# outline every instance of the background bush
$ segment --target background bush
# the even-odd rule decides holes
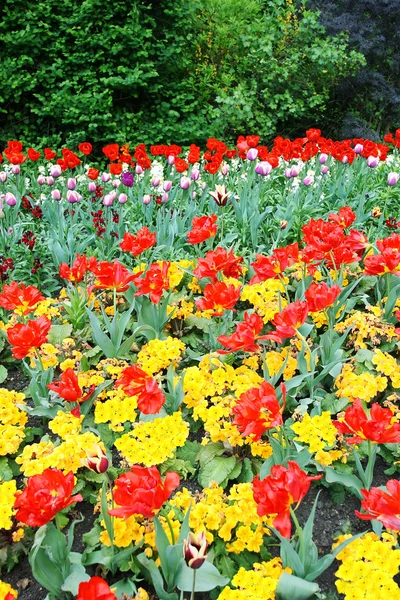
[[[111,3],[100,0],[3,0],[0,6],[0,33],[3,43],[0,49],[0,144],[5,145],[8,139],[17,138],[32,146],[72,144],[85,140],[97,143],[97,148],[108,142],[175,142],[180,143],[203,142],[209,135],[234,140],[237,135],[258,132],[268,142],[278,133],[301,135],[308,126],[332,124],[337,118],[332,100],[340,82],[362,70],[366,60],[358,47],[349,48],[346,34],[336,26],[333,37],[328,37],[316,11],[311,11],[305,2],[295,3],[290,0],[171,0],[147,1],[115,0]]]

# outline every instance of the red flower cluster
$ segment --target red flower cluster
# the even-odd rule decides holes
[[[62,278],[67,280],[71,282],[78,283],[82,281],[87,271],[91,271],[95,266],[98,262],[94,256],[87,258],[85,254],[81,255],[77,254],[71,268],[65,263],[61,263],[59,270],[59,274]]]
[[[351,406],[345,412],[343,418],[334,422],[336,429],[342,434],[349,434],[353,437],[347,438],[347,443],[352,444],[357,444],[367,440],[377,444],[388,443],[400,443],[400,423],[394,422],[395,418],[391,410],[383,408],[377,403],[372,404],[369,418],[362,406],[360,399],[356,398]]]
[[[261,255],[256,255],[256,261],[251,264],[256,274],[250,281],[251,285],[273,278],[278,278],[285,270],[299,259],[299,251],[297,242],[285,247],[278,248],[273,250],[273,255],[268,257]]]
[[[258,335],[264,327],[264,323],[261,317],[254,313],[249,315],[246,311],[244,315],[244,322],[237,324],[235,332],[231,336],[222,335],[217,338],[220,343],[230,350],[219,350],[219,354],[228,354],[228,353],[241,350],[247,352],[257,352],[260,348],[256,341],[259,340],[267,339],[266,335],[262,336]]]
[[[151,377],[136,365],[125,368],[122,372],[120,377],[115,383],[116,387],[121,387],[128,396],[137,396],[137,402],[139,410],[144,414],[154,414],[159,412],[165,401],[165,397],[155,378]]]
[[[274,518],[273,525],[280,533],[283,537],[290,538],[291,534],[290,507],[294,502],[298,506],[306,495],[310,487],[311,481],[321,479],[323,474],[311,477],[301,470],[297,463],[293,461],[288,461],[288,468],[281,465],[274,465],[271,469],[270,475],[261,481],[258,476],[253,481],[253,491],[254,499],[257,504],[257,512],[259,516],[270,515],[278,515]]]
[[[199,258],[197,267],[194,271],[194,275],[199,279],[204,278],[209,278],[213,283],[218,281],[217,274],[221,273],[227,277],[231,277],[238,278],[242,273],[241,263],[243,262],[243,256],[236,257],[231,249],[228,253],[226,249],[218,247],[213,251],[207,252],[204,258]]]
[[[297,300],[297,301],[286,306],[281,313],[276,313],[272,321],[272,326],[273,324],[276,330],[266,335],[267,339],[273,340],[279,344],[281,344],[283,340],[295,336],[298,328],[304,324],[307,318],[309,310],[308,303]]]
[[[239,300],[241,287],[218,281],[216,284],[207,284],[203,291],[203,297],[196,300],[195,302],[197,307],[201,310],[214,310],[214,316],[221,316],[225,310],[229,310],[233,309],[237,301]]]
[[[376,247],[380,250],[380,254],[369,256],[366,257],[364,263],[365,273],[369,275],[382,275],[386,273],[392,273],[395,275],[400,276],[400,234],[392,234],[392,235],[382,240],[377,240]]]
[[[180,485],[180,478],[178,474],[174,472],[168,472],[163,483],[159,471],[155,466],[148,468],[142,467],[138,465],[134,465],[129,472],[123,474],[115,480],[115,487],[113,493],[114,502],[120,507],[109,511],[110,515],[117,517],[127,518],[134,514],[142,515],[148,518],[152,518],[171,494]]]
[[[324,310],[333,304],[341,292],[341,288],[336,284],[330,287],[324,282],[320,284],[313,282],[305,292],[305,298],[308,304],[309,312],[316,312]]]
[[[120,244],[120,247],[123,252],[130,252],[133,256],[137,256],[146,250],[150,248],[156,244],[156,234],[150,232],[148,228],[144,226],[137,232],[136,236],[128,232],[124,233],[123,240]]]
[[[215,214],[210,217],[208,216],[194,217],[192,221],[192,229],[187,234],[187,241],[191,244],[198,244],[216,235],[217,231],[217,227],[216,223],[217,217]]]
[[[378,520],[387,528],[393,531],[400,531],[400,480],[389,480],[386,485],[387,493],[379,488],[373,487],[369,490],[361,490],[363,497],[361,505],[365,513],[356,511],[356,515],[363,520]]]
[[[97,280],[94,286],[90,287],[90,291],[94,289],[114,289],[118,292],[124,292],[129,288],[130,282],[134,280],[135,276],[124,266],[115,259],[113,263],[105,261],[97,262],[92,266],[90,267],[90,271],[95,275]]]
[[[263,382],[260,388],[252,388],[241,395],[238,401],[232,410],[235,417],[233,422],[244,437],[253,436],[254,440],[259,440],[265,431],[283,424],[282,414],[285,404],[285,388],[282,384],[283,407],[281,407],[278,401],[274,387],[269,382]]]
[[[16,515],[16,519],[22,523],[34,527],[39,527],[47,523],[59,512],[72,504],[84,500],[80,494],[72,496],[74,485],[74,475],[71,471],[65,476],[62,471],[55,469],[45,469],[42,474],[36,475],[29,477],[26,488],[20,493],[17,492],[14,508],[18,509]]]
[[[42,316],[36,320],[29,320],[27,324],[18,323],[7,330],[7,334],[8,340],[12,347],[11,347],[13,358],[22,359],[29,355],[33,349],[38,348],[48,340],[48,334],[51,327],[51,322],[46,316]]]
[[[157,304],[160,302],[164,290],[169,289],[169,281],[168,274],[170,263],[163,260],[161,266],[157,263],[153,263],[142,278],[143,273],[142,271],[134,275],[133,280],[137,290],[134,295],[137,296],[148,294],[152,303]]]
[[[10,285],[5,284],[2,293],[0,293],[0,306],[8,310],[21,310],[23,315],[26,315],[33,311],[40,301],[44,300],[44,296],[40,292],[35,286],[25,286],[25,284],[14,281]]]

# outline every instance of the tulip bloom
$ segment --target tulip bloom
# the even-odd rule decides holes
[[[105,261],[99,262],[90,269],[97,279],[96,284],[90,289],[114,289],[118,292],[124,292],[129,288],[130,282],[134,280],[135,276],[127,268],[117,261],[115,260],[113,263]]]
[[[261,282],[271,278],[278,278],[285,270],[299,259],[299,251],[297,242],[284,247],[275,249],[272,256],[266,257],[262,255],[256,255],[256,261],[250,264],[256,274],[250,281],[251,285]]]
[[[99,474],[105,473],[108,470],[109,462],[102,445],[96,443],[89,449],[85,448],[86,457],[84,460],[84,466],[95,472]]]
[[[86,272],[92,270],[95,266],[97,264],[97,260],[94,256],[87,258],[85,254],[81,255],[77,254],[71,268],[65,263],[61,263],[59,270],[59,274],[62,278],[72,282],[78,283],[82,281]]]
[[[252,388],[241,395],[238,401],[232,410],[235,417],[233,422],[241,433],[243,437],[252,436],[255,441],[259,441],[264,432],[272,428],[280,426],[283,422],[282,415],[285,403],[285,387],[282,385],[283,401],[283,406],[281,407],[278,401],[274,387],[269,382],[263,382],[260,388]]]
[[[184,559],[188,567],[194,569],[198,569],[202,566],[205,561],[207,557],[207,549],[208,545],[204,531],[196,535],[191,532],[189,532],[188,538],[183,541],[183,551]]]
[[[227,192],[226,186],[224,185],[216,185],[215,190],[211,192],[209,192],[210,196],[212,196],[218,206],[222,207],[226,206],[228,200],[231,194],[231,192]]]
[[[14,282],[10,284],[5,284],[2,293],[0,293],[0,306],[5,309],[15,311],[22,315],[26,315],[33,311],[38,303],[44,299],[44,297],[35,286],[27,286],[23,283]]]
[[[274,465],[271,469],[270,475],[261,481],[258,476],[253,479],[253,491],[254,499],[257,504],[257,513],[259,516],[270,515],[276,515],[273,521],[273,525],[281,534],[284,538],[290,538],[291,534],[290,507],[294,502],[298,506],[308,492],[310,487],[311,481],[321,479],[322,475],[311,477],[301,470],[297,463],[293,461],[288,461],[288,468],[281,465]]]
[[[93,576],[90,580],[86,582],[82,582],[79,584],[78,593],[76,600],[117,600],[116,596],[111,590],[109,586],[105,580],[97,576]]]
[[[333,304],[341,292],[341,288],[335,283],[331,288],[324,281],[320,284],[313,282],[305,293],[305,298],[308,304],[309,312],[316,312],[324,310]]]
[[[218,282],[215,284],[208,284],[203,291],[203,297],[196,300],[195,303],[199,310],[214,310],[214,316],[221,316],[225,310],[231,310],[239,299],[241,286],[236,287],[235,285],[222,282]]]
[[[356,215],[349,206],[341,207],[337,214],[331,212],[328,216],[328,220],[338,225],[343,228],[346,228],[353,224],[356,218]]]
[[[360,399],[356,398],[351,406],[345,412],[343,417],[338,420],[333,422],[337,430],[342,434],[350,434],[353,436],[347,439],[347,443],[352,444],[358,444],[366,440],[379,444],[384,443],[400,443],[400,423],[394,422],[395,418],[391,410],[383,408],[377,403],[372,404],[369,417],[362,407]]]
[[[19,323],[8,329],[7,334],[8,340],[12,346],[11,348],[13,357],[18,359],[22,359],[29,355],[33,349],[39,348],[43,344],[47,342],[48,338],[48,334],[51,327],[51,322],[46,316],[42,316],[36,320],[29,320],[27,324],[23,324]]]
[[[160,301],[164,290],[169,289],[169,281],[168,274],[170,263],[163,260],[161,266],[157,263],[153,263],[142,278],[143,272],[140,272],[134,275],[133,281],[137,289],[134,296],[149,294],[150,299],[153,304],[158,304]]]
[[[96,387],[91,385],[89,392],[84,396],[81,388],[79,385],[78,378],[72,368],[68,368],[62,373],[58,382],[54,382],[50,384],[47,384],[47,388],[57,393],[62,398],[69,402],[76,402],[83,403],[90,397]]]
[[[220,272],[227,277],[231,277],[238,278],[242,272],[242,268],[239,264],[243,262],[243,257],[236,257],[231,249],[228,253],[224,248],[218,247],[213,251],[206,252],[205,258],[198,258],[198,265],[194,271],[194,275],[199,279],[208,277],[214,283],[218,281],[217,274]]]
[[[128,396],[137,396],[137,402],[139,410],[144,414],[154,414],[159,412],[165,401],[165,396],[159,386],[155,378],[150,376],[136,365],[125,368],[122,372],[120,377],[115,383],[116,387],[121,387]]]
[[[198,217],[194,217],[192,221],[192,230],[187,233],[187,241],[191,244],[198,244],[216,235],[217,231],[217,224],[216,226],[217,216],[213,214],[211,217],[207,216]]]
[[[134,465],[131,470],[123,474],[115,480],[115,486],[113,492],[114,503],[120,506],[107,512],[111,515],[116,517],[127,518],[134,514],[142,515],[148,518],[152,518],[170,496],[172,492],[180,485],[180,478],[178,474],[174,472],[168,472],[163,482],[157,467],[153,466],[149,468]]]
[[[291,303],[284,308],[281,313],[276,313],[271,323],[275,326],[275,331],[274,331],[267,335],[267,339],[275,340],[278,344],[282,343],[283,339],[290,338],[296,335],[297,329],[303,325],[307,318],[309,310],[308,304],[307,302],[295,301],[297,302]]]
[[[20,522],[33,527],[39,527],[49,522],[56,514],[72,504],[84,500],[80,494],[71,497],[74,486],[74,475],[71,471],[65,476],[61,470],[55,469],[45,469],[42,474],[32,476],[28,478],[27,487],[20,493],[17,492],[14,508],[17,509],[16,518]]]
[[[123,252],[130,252],[133,256],[137,256],[146,250],[150,248],[156,244],[156,234],[150,232],[148,228],[144,226],[137,232],[136,236],[128,232],[124,234],[123,240],[120,244],[120,247]]]
[[[267,335],[261,336],[258,335],[264,327],[263,319],[258,315],[254,313],[249,315],[246,311],[244,315],[244,322],[237,324],[235,332],[231,336],[222,335],[217,338],[220,343],[226,348],[230,350],[219,350],[219,354],[228,354],[228,353],[241,350],[247,352],[257,352],[260,348],[256,341],[258,340],[267,339]]]
[[[387,528],[393,531],[400,531],[400,481],[392,479],[387,482],[386,486],[387,492],[379,488],[373,487],[369,490],[361,490],[363,497],[361,505],[365,513],[355,511],[355,513],[361,520],[378,520]]]

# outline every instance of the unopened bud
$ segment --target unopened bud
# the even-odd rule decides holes
[[[8,206],[15,206],[17,202],[16,198],[15,197],[13,193],[7,192],[5,195],[5,201]]]
[[[106,194],[104,197],[103,201],[103,205],[109,207],[113,204],[113,197],[110,195],[112,194]]]
[[[151,200],[151,196],[147,194],[146,194],[142,196],[144,197],[143,198],[142,200],[143,204],[148,205],[150,204]]]
[[[195,569],[199,569],[204,563],[207,557],[207,549],[208,545],[204,531],[196,535],[191,532],[189,532],[188,538],[183,541],[183,549],[184,559],[186,563],[190,568]]]
[[[255,148],[250,148],[247,153],[247,159],[251,161],[257,160],[256,159],[258,155],[258,150]]]
[[[127,202],[128,198],[126,194],[125,193],[121,193],[118,198],[118,202],[121,204],[125,204]]]
[[[44,175],[39,175],[37,178],[37,183],[40,185],[42,185],[46,183],[46,179]]]
[[[91,182],[88,182],[88,191],[91,192],[95,192],[96,190],[96,185],[93,181],[89,181]]]
[[[165,192],[169,192],[171,190],[172,186],[172,181],[168,180],[165,180],[163,183],[163,189]]]
[[[99,474],[105,473],[109,466],[109,461],[102,447],[98,444],[93,444],[92,449],[85,449],[86,457],[84,460],[84,465],[88,467],[91,470]]]
[[[175,163],[175,156],[173,155],[169,155],[167,161],[168,159],[168,164],[170,165],[174,165]]]
[[[371,212],[372,217],[377,218],[379,218],[382,214],[381,210],[379,206],[377,206],[373,208]]]
[[[190,189],[189,188],[191,184],[191,180],[188,177],[184,176],[180,178],[180,187],[184,190]]]
[[[321,164],[325,164],[327,162],[328,158],[328,154],[324,153],[322,153],[319,158],[319,163]]]
[[[139,165],[137,165],[135,169],[136,174],[139,175],[143,174],[143,168]]]
[[[229,172],[229,165],[225,164],[223,165],[222,165],[221,169],[221,173],[223,176],[227,176]]]
[[[262,161],[257,164],[255,168],[255,173],[256,173],[262,176],[267,176],[271,173],[272,169],[272,167],[270,163],[266,161]]]
[[[160,181],[161,181],[159,177],[154,176],[151,180],[151,185],[156,188],[157,187],[160,185]]]
[[[50,175],[55,178],[59,177],[61,175],[62,171],[61,166],[57,164],[56,165],[52,165],[50,168]]]
[[[355,155],[356,154],[361,154],[363,152],[364,148],[364,147],[361,143],[357,143],[354,148]]]
[[[68,178],[67,185],[68,190],[75,190],[76,188],[76,179],[74,178]]]
[[[393,186],[397,184],[399,180],[399,174],[395,172],[391,172],[388,174],[388,178],[387,182],[389,186]]]
[[[59,190],[57,189],[53,189],[51,193],[52,199],[58,201],[61,199],[61,194]]]
[[[375,168],[378,165],[379,161],[379,157],[371,156],[370,155],[367,159],[367,166],[371,168]]]
[[[199,169],[195,168],[193,168],[190,174],[190,176],[193,181],[197,181],[198,180],[200,176],[200,172]]]
[[[0,182],[5,183],[7,181],[8,177],[7,173],[5,171],[1,171],[0,174]]]
[[[283,230],[287,228],[288,222],[287,220],[281,220],[280,222],[280,226],[281,230]]]
[[[109,173],[103,172],[101,176],[101,179],[103,183],[108,183],[110,181],[111,177],[111,175]]]
[[[17,165],[13,165],[12,168],[12,172],[14,175],[18,175],[19,174],[21,169],[20,170],[20,166],[18,163]]]

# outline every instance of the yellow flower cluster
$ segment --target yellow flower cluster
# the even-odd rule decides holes
[[[83,415],[79,417],[74,416],[71,412],[64,412],[61,410],[57,412],[57,416],[51,420],[48,424],[50,430],[61,438],[65,440],[70,435],[76,435],[80,433],[82,427],[82,423],[84,419]]]
[[[342,562],[336,574],[337,578],[336,585],[338,592],[344,595],[345,600],[386,600],[390,598],[396,599],[400,598],[400,589],[393,579],[400,571],[400,549],[395,549],[396,539],[391,535],[387,533],[382,534],[382,539],[373,533],[367,533],[349,544],[336,558]],[[344,535],[339,537],[333,547],[334,548],[350,536]]]
[[[0,482],[0,530],[3,529],[7,530],[11,529],[13,525],[12,518],[14,514],[13,508],[15,500],[15,494],[17,489],[15,480],[4,482]]]
[[[38,318],[43,315],[47,317],[51,320],[61,315],[60,309],[58,305],[58,299],[48,298],[48,297],[43,300],[37,304],[34,313],[34,317]]]
[[[242,567],[239,570],[233,578],[231,583],[238,589],[233,590],[226,586],[218,597],[218,600],[276,600],[275,592],[280,576],[284,571],[290,574],[292,572],[290,568],[283,569],[281,559],[275,558],[268,562],[256,563],[253,565],[253,569],[248,571]]]
[[[349,339],[356,350],[367,347],[366,341],[375,346],[379,346],[383,338],[390,339],[396,335],[394,331],[395,326],[391,324],[385,323],[381,315],[382,310],[378,307],[368,306],[366,312],[358,311],[354,311],[343,321],[335,325],[335,330],[340,333],[343,333],[350,327]]]
[[[338,389],[336,395],[340,398],[348,398],[351,403],[356,397],[367,402],[371,400],[380,392],[384,391],[387,387],[388,381],[386,377],[376,376],[369,372],[364,372],[359,375],[355,373],[352,366],[348,364],[345,364],[340,375],[335,379],[335,385]]]
[[[41,473],[48,468],[56,468],[62,470],[65,474],[71,471],[75,474],[83,464],[86,457],[86,449],[91,448],[95,444],[101,444],[101,440],[93,432],[85,432],[87,433],[72,435],[67,435],[64,441],[57,445],[50,441],[43,441],[25,446],[21,454],[16,458],[16,462],[21,465],[21,470],[26,477]]]
[[[10,391],[0,387],[0,456],[4,456],[9,454],[13,454],[17,451],[22,440],[25,436],[24,427],[27,421],[27,415],[23,410],[19,409],[17,405],[24,405],[25,394],[14,391]]]
[[[143,346],[137,356],[137,365],[149,375],[153,376],[160,371],[168,368],[172,362],[176,366],[185,350],[185,345],[181,340],[169,336],[166,340],[154,339]]]
[[[115,442],[115,446],[130,465],[135,464],[142,464],[148,467],[160,464],[164,462],[169,458],[173,457],[176,448],[184,445],[189,433],[189,424],[183,420],[181,412],[176,412],[171,415],[161,418],[157,418],[150,422],[141,422],[130,432],[123,435]]]
[[[287,362],[283,372],[283,379],[286,381],[293,377],[296,371],[297,367],[297,361],[290,353],[290,347],[283,347],[280,352],[276,351],[271,351],[266,353],[265,357],[265,361],[268,369],[269,375],[271,377],[277,374],[283,366],[287,358]]]
[[[5,600],[5,599],[10,593],[13,598],[17,598],[18,594],[16,590],[11,587],[11,585],[0,580],[0,600]]]
[[[172,319],[184,319],[194,314],[195,306],[194,302],[188,301],[186,296],[185,296],[171,302],[167,307],[167,314],[169,315],[173,312]]]
[[[389,377],[390,377],[392,385],[395,389],[400,387],[400,366],[395,358],[389,354],[385,353],[380,350],[376,350],[372,359],[372,363],[376,366],[376,370],[381,373]]]
[[[302,420],[295,423],[290,426],[293,431],[298,435],[295,440],[308,444],[310,453],[315,453],[315,460],[325,466],[330,465],[334,460],[338,460],[342,456],[342,452],[338,450],[328,450],[329,447],[334,446],[337,436],[337,431],[332,422],[330,413],[327,410],[320,415],[316,415],[312,417],[307,413],[303,416]]]
[[[126,422],[135,422],[137,415],[137,396],[128,397],[122,389],[112,389],[105,392],[108,399],[103,402],[96,402],[94,415],[95,423],[110,423],[109,428],[116,432],[125,430],[123,424]]]
[[[176,262],[171,262],[168,270],[168,274],[169,284],[170,284],[169,289],[173,290],[178,287],[182,280],[185,275],[184,269],[188,270],[193,269],[194,265],[193,261],[183,259]],[[161,264],[162,260],[158,262]]]
[[[282,295],[285,291],[282,283],[277,279],[270,279],[263,282],[252,285],[246,285],[242,288],[240,299],[243,301],[248,301],[255,307],[256,311],[263,319],[265,323],[271,321],[277,312],[280,312],[287,304],[287,300]]]

